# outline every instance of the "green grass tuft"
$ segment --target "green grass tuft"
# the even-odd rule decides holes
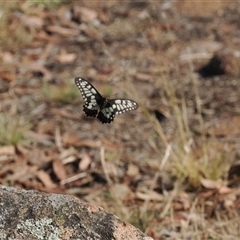
[[[63,103],[70,103],[80,96],[80,93],[76,86],[73,84],[72,84],[65,86],[61,86],[45,84],[43,87],[43,93],[46,99],[50,100],[51,101],[57,101]]]
[[[0,115],[0,145],[17,145],[20,141],[24,139],[23,135],[25,131],[27,131],[29,128],[28,124],[22,123],[20,116],[13,117],[11,116],[7,116],[6,114],[2,113]]]
[[[69,3],[72,1],[70,0],[56,0],[52,1],[46,0],[34,0],[30,1],[34,6],[44,8],[56,8],[63,4]]]

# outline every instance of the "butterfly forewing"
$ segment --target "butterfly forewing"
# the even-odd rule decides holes
[[[86,80],[82,78],[75,78],[75,82],[80,91],[82,95],[84,100],[84,104],[83,109],[87,116],[93,117],[97,117],[102,123],[109,123],[113,121],[116,114],[121,114],[125,112],[135,110],[138,108],[138,104],[135,102],[131,100],[127,99],[109,99],[102,97],[100,93],[96,90],[97,89]]]
[[[93,85],[92,85],[86,80],[82,78],[75,78],[75,82],[81,93],[84,101],[84,104],[83,109],[87,116],[94,117],[96,117],[98,113],[99,109],[99,107],[104,101],[104,99],[100,94],[94,87]]]

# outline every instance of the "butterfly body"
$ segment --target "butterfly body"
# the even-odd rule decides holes
[[[83,109],[86,115],[90,117],[94,117],[99,119],[102,123],[111,123],[114,119],[115,115],[121,114],[127,111],[129,111],[134,110],[138,108],[138,104],[135,102],[131,100],[127,99],[110,99],[102,97],[100,93],[97,91],[95,87],[86,80],[82,78],[78,77],[79,78],[75,78],[75,82],[81,93],[83,97],[84,103]]]

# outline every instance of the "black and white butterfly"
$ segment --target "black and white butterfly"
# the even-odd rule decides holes
[[[92,117],[96,117],[103,123],[111,123],[114,119],[115,115],[121,114],[125,112],[135,110],[139,107],[137,103],[135,101],[127,99],[109,99],[102,97],[95,87],[86,80],[82,78],[78,77],[76,79],[75,77],[75,82],[81,93],[84,100],[84,104],[83,109],[87,116]]]

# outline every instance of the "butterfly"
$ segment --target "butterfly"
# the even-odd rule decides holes
[[[116,115],[121,114],[125,112],[135,110],[139,107],[137,103],[135,101],[127,99],[122,98],[116,99],[110,99],[102,97],[101,95],[93,85],[88,81],[80,77],[76,77],[78,78],[75,78],[75,83],[82,95],[84,102],[83,110],[87,116],[92,117],[98,118],[103,124],[107,123],[111,123],[114,119]]]

